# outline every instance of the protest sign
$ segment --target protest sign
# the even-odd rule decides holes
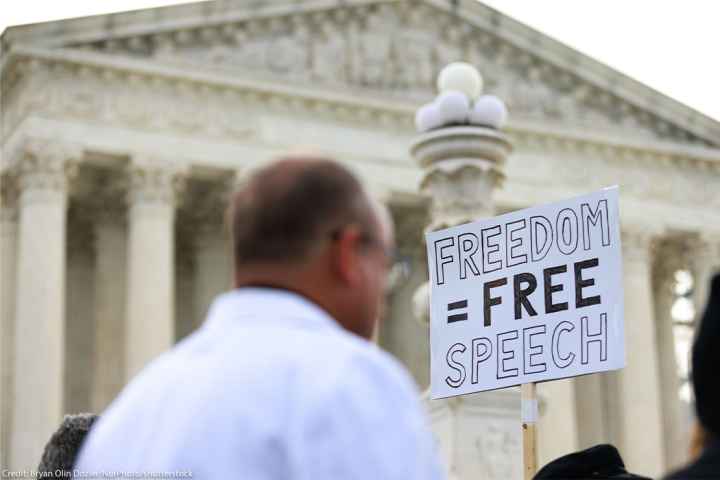
[[[431,356],[431,395],[434,399],[621,368],[625,362],[622,274],[617,186],[569,200],[523,210],[426,234],[430,280]]]

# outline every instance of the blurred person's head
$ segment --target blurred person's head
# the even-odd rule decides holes
[[[68,478],[72,471],[77,456],[84,440],[93,424],[99,416],[93,414],[83,413],[84,414],[66,415],[58,430],[52,436],[46,445],[37,472],[44,474],[43,478]]]
[[[717,381],[718,375],[717,369],[720,363],[720,275],[716,275],[712,280],[708,302],[702,318],[693,348],[692,359],[692,375],[697,415],[707,437],[720,438],[720,382]]]
[[[346,329],[366,338],[371,336],[382,307],[384,288],[390,262],[389,254],[394,245],[391,219],[385,207],[371,199],[353,174],[335,161],[322,157],[297,155],[280,159],[254,172],[240,190],[234,194],[229,212],[229,221],[233,247],[235,287],[262,286],[281,288],[299,293],[322,307]]]
[[[587,449],[560,457],[544,466],[535,476],[532,480],[592,480],[596,479],[615,480],[625,479],[630,480],[651,480],[648,478],[627,472],[623,461],[618,451],[614,446],[607,444],[602,444]]]

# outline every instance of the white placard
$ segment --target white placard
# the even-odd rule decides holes
[[[562,202],[527,209],[426,234],[430,282],[431,354],[431,397],[439,398],[622,368],[625,364],[622,271],[617,186]]]

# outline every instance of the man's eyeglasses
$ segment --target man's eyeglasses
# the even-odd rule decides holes
[[[363,246],[370,247],[377,247],[381,249],[387,261],[388,265],[393,265],[398,261],[400,256],[398,253],[396,248],[387,247],[375,237],[368,232],[364,231],[361,231],[360,236],[360,242]],[[339,240],[342,230],[347,227],[345,225],[330,232],[330,238],[334,241]]]

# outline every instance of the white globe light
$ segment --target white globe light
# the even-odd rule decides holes
[[[438,96],[435,100],[443,125],[467,123],[471,109],[468,97],[463,93],[456,91],[446,91]]]
[[[419,132],[425,132],[438,127],[442,126],[442,119],[437,104],[433,102],[422,106],[417,111],[415,117],[415,123],[416,127]]]
[[[444,67],[438,76],[437,83],[438,92],[442,93],[448,91],[458,91],[463,93],[472,100],[478,97],[482,91],[483,81],[481,75],[475,67],[467,63],[461,62],[455,62]]]
[[[476,100],[473,108],[470,114],[470,123],[475,125],[486,126],[498,129],[502,128],[505,124],[508,113],[504,102],[497,97],[492,95],[484,95]]]

